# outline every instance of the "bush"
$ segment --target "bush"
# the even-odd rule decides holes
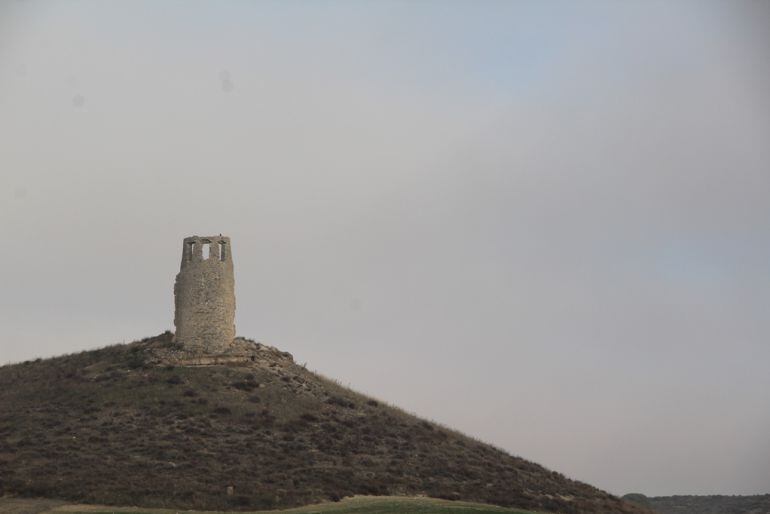
[[[140,353],[131,353],[128,358],[126,364],[129,369],[138,369],[146,367],[146,358],[144,354]],[[70,378],[76,374],[70,373]]]

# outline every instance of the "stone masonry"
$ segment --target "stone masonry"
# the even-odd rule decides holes
[[[235,311],[234,278],[230,238],[219,235],[203,237],[195,236],[184,238],[181,267],[176,279],[174,288],[175,302],[175,318],[174,322],[176,329],[174,340],[182,345],[188,353],[213,355],[225,353],[231,348],[235,335],[234,317]]]

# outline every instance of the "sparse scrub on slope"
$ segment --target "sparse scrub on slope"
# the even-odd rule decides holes
[[[284,353],[265,351],[258,362],[237,366],[182,367],[152,363],[152,349],[173,346],[170,332],[154,338],[56,358],[0,367],[0,493],[65,499],[79,502],[156,507],[235,510],[283,508],[358,495],[419,495],[565,513],[590,512],[617,513],[642,512],[601,491],[490,446],[357,393],[295,364]]]

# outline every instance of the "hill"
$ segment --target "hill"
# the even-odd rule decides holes
[[[482,504],[426,498],[402,497],[355,497],[343,499],[339,502],[330,502],[277,511],[262,511],[250,514],[456,514],[535,514],[526,511]],[[0,512],[11,514],[54,514],[58,513],[79,514],[178,514],[175,510],[108,507],[96,505],[71,505],[61,501],[47,500],[0,498]],[[188,514],[208,514],[202,511],[188,511]]]
[[[248,340],[239,340],[240,358],[215,361],[181,359],[170,332],[138,342],[49,359],[0,366],[0,494],[61,499],[86,503],[212,510],[245,510],[284,508],[357,495],[426,496],[564,513],[632,513],[645,511],[597,489],[352,391],[295,364],[289,354]]]
[[[717,495],[682,495],[655,497],[649,497],[639,494],[629,494],[622,497],[626,500],[648,508],[660,514],[770,514],[770,494],[765,495],[741,496]]]

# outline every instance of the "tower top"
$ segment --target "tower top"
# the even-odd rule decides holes
[[[217,236],[190,236],[183,239],[183,253],[181,267],[183,270],[190,262],[200,262],[209,260],[232,263],[232,258],[230,248],[230,238],[221,234]]]

